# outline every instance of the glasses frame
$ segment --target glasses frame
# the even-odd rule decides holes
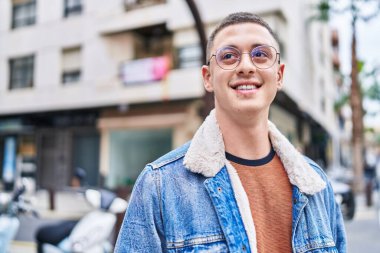
[[[243,53],[244,54],[249,54],[250,56],[251,61],[254,66],[259,69],[268,69],[272,67],[276,62],[278,56],[278,64],[282,63],[281,62],[281,54],[278,52],[277,51],[275,47],[268,45],[261,45],[254,48],[249,52],[241,52],[238,48],[230,46],[232,47],[229,48],[233,48],[235,49],[240,53],[240,57],[235,67],[231,68],[223,68],[219,63],[217,59],[216,61],[216,56],[220,50],[221,50],[227,47],[223,47],[216,50],[215,54],[212,54],[207,63],[207,66],[210,66],[211,60],[214,56],[217,64],[221,69],[226,70],[232,70],[236,69],[239,65],[241,61]],[[261,47],[268,47],[273,48],[276,53],[276,58],[270,66],[263,68],[256,65],[253,61],[251,55],[252,52],[258,48],[260,48]]]

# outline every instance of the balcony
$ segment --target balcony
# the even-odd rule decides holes
[[[140,83],[144,83],[158,81],[165,79],[167,74],[170,70],[171,60],[168,56],[161,56],[159,57],[154,57],[135,60],[122,63],[120,71],[120,77],[124,85],[128,85]]]

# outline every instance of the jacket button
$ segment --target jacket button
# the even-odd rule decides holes
[[[220,194],[222,192],[222,188],[220,187],[217,188],[217,189]]]
[[[297,203],[297,199],[295,197],[293,200],[294,205],[295,204]]]
[[[244,245],[242,245],[242,250],[245,251],[246,251],[246,246]]]

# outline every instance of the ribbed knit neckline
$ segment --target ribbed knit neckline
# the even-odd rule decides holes
[[[262,158],[258,159],[250,160],[251,159],[246,159],[239,157],[238,157],[227,152],[225,152],[226,158],[226,159],[230,161],[241,165],[250,166],[260,166],[264,165],[268,163],[272,160],[275,155],[275,152],[273,148],[272,147],[269,153],[269,154]]]

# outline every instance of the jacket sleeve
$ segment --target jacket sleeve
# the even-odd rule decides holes
[[[333,234],[336,247],[339,253],[345,253],[347,252],[346,245],[346,235],[343,218],[340,206],[336,201],[335,199],[333,190],[331,185],[329,181],[327,183],[327,195],[328,193],[327,199],[329,200],[330,212],[330,224]]]
[[[158,191],[159,185],[158,171],[153,170],[150,166],[147,166],[137,180],[133,189],[127,210],[125,214],[124,220],[118,235],[118,238],[115,247],[114,253],[130,253],[139,252],[137,253],[165,252],[166,246],[164,242]]]
[[[346,253],[346,235],[344,226],[343,217],[340,208],[340,207],[335,201],[336,209],[336,219],[337,225],[335,231],[335,238],[336,246],[338,250],[339,253]]]

